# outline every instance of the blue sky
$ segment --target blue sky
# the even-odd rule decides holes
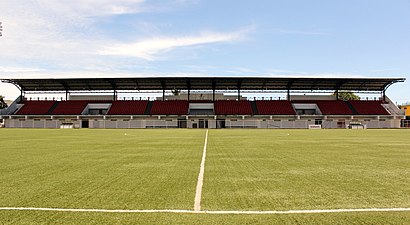
[[[3,24],[3,35],[0,39],[0,78],[37,77],[47,77],[156,76],[203,76],[317,76],[340,77],[410,77],[410,0],[346,0],[340,1],[318,0],[313,1],[289,0],[285,1],[263,0],[256,1],[178,0],[73,0],[69,1],[51,0],[1,0],[0,5],[0,20]],[[390,87],[388,94],[396,103],[410,101],[410,81]],[[0,83],[0,93],[13,100],[18,94],[17,88]]]

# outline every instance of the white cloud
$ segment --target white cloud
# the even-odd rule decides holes
[[[267,32],[269,33],[276,34],[293,35],[298,35],[315,36],[328,36],[331,34],[324,32],[309,30],[301,30],[283,29],[274,29],[270,31]]]
[[[131,71],[153,71],[145,76],[155,76],[157,68],[149,60],[159,59],[164,54],[172,50],[190,47],[188,54],[192,54],[192,48],[217,43],[230,43],[241,39],[245,37],[250,28],[229,32],[221,32],[213,31],[203,32],[200,28],[188,31],[184,34],[171,36],[163,32],[173,24],[160,24],[136,20],[134,26],[142,24],[134,33],[139,35],[140,39],[132,43],[121,43],[115,35],[106,35],[110,30],[100,25],[106,23],[116,24],[117,15],[122,14],[149,12],[161,13],[167,10],[177,10],[194,4],[199,0],[177,0],[161,1],[133,0],[72,0],[68,1],[50,0],[0,0],[1,21],[3,28],[3,35],[0,39],[0,77],[7,78],[40,77],[72,77],[87,76],[91,77],[116,76],[128,76],[125,72],[129,71],[134,77],[139,75]],[[10,85],[6,89],[2,83],[0,89],[3,95],[9,95]],[[136,61],[135,57],[141,59]]]
[[[65,1],[45,0],[38,0],[39,4],[45,8],[61,14],[70,16],[71,17],[77,16],[80,17],[91,17],[109,15],[122,14],[137,13],[143,11],[143,4],[146,0],[114,0],[116,1],[108,0],[70,0],[69,2]]]
[[[35,68],[19,67],[10,67],[0,66],[0,74],[3,73],[14,73],[35,72],[44,71],[43,69]]]
[[[124,43],[114,40],[115,37],[109,37],[104,34],[103,28],[94,25],[102,21],[109,20],[111,15],[144,12],[157,10],[162,11],[166,8],[173,10],[177,7],[182,7],[197,2],[197,0],[171,0],[164,4],[154,3],[149,3],[145,0],[74,0],[66,1],[44,0],[31,1],[19,0],[6,0],[0,2],[4,31],[0,41],[0,48],[2,52],[0,59],[2,66],[18,67],[22,62],[49,67],[67,69],[104,67],[109,64],[112,66],[130,63],[122,58],[115,58],[108,56],[130,56],[139,57],[143,61],[156,59],[160,53],[165,53],[175,48],[233,41],[241,38],[246,31],[242,30],[230,33],[206,32],[190,32],[190,35],[170,36],[162,33],[160,29],[153,24],[145,22],[149,33],[140,32],[143,36],[155,38],[143,38],[133,43]]]
[[[132,43],[120,44],[116,44],[110,47],[106,47],[104,50],[100,51],[100,54],[105,55],[113,55],[131,57],[136,57],[141,58],[147,60],[154,60],[158,54],[166,52],[172,50],[176,48],[194,46],[226,42],[231,42],[239,40],[243,38],[249,29],[245,29],[243,30],[227,33],[208,32],[204,32],[198,35],[169,37],[153,38],[137,41]]]

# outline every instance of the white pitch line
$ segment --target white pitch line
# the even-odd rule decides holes
[[[80,209],[58,208],[46,208],[24,207],[0,207],[0,211],[47,211],[70,212],[88,212],[111,213],[174,213],[205,214],[310,214],[333,213],[338,213],[361,212],[398,212],[409,211],[410,213],[410,208],[372,208],[350,209],[334,209],[312,210],[299,210],[277,211],[206,211],[184,210],[180,210],[176,209],[172,210],[171,209],[159,210],[128,210],[106,209]]]
[[[200,171],[198,176],[198,180],[197,182],[195,199],[194,204],[194,211],[197,212],[201,211],[201,207],[200,202],[201,204],[202,190],[204,174],[205,163],[206,157],[207,142],[208,136],[208,130],[207,128],[206,132],[204,145],[202,158],[200,167]]]
[[[23,207],[2,207],[1,206],[0,211],[8,211],[6,210],[13,211],[49,211],[70,212],[94,212],[115,213],[194,213],[194,211],[190,210],[133,210],[111,209],[80,209],[58,208],[45,208]]]
[[[338,213],[359,212],[395,212],[406,211],[410,211],[410,208],[364,208],[360,209],[325,209],[319,210],[321,209],[315,210],[299,210],[277,211],[204,211],[204,213],[213,214],[310,214],[331,213]]]

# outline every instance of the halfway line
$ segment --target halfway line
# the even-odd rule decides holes
[[[206,132],[204,145],[202,158],[200,168],[200,172],[199,172],[197,184],[196,191],[194,206],[194,211],[197,212],[201,211],[201,207],[200,203],[201,203],[202,190],[204,174],[204,170],[206,157],[207,141],[208,137],[208,130],[207,128]]]

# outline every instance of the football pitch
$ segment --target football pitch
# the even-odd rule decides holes
[[[410,224],[410,130],[286,130],[240,129],[211,130],[195,129],[136,129],[128,130],[112,129],[96,130],[0,129],[2,139],[0,147],[0,224],[136,224],[352,224]]]

